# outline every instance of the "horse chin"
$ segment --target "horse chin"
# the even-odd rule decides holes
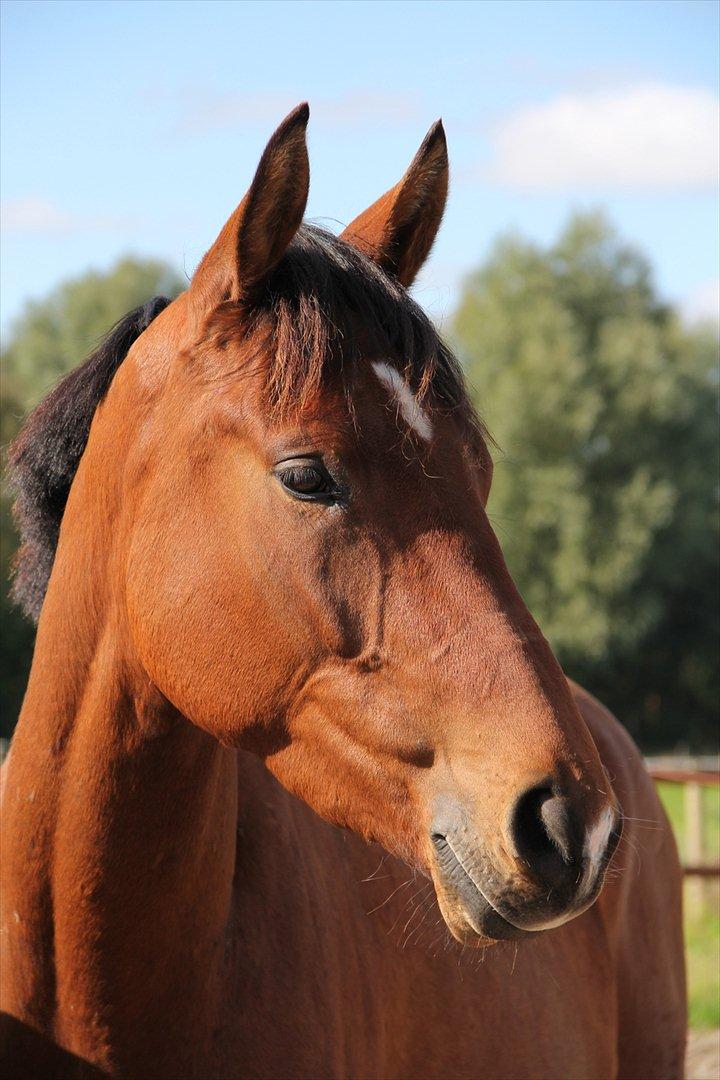
[[[501,941],[517,941],[528,936],[528,932],[509,923],[489,902],[477,889],[470,904],[466,895],[462,898],[449,892],[433,875],[435,888],[441,913],[452,936],[463,945],[479,948],[483,948]]]

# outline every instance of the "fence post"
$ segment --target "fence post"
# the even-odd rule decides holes
[[[702,786],[694,781],[690,781],[684,784],[685,834],[685,860],[689,865],[699,866],[704,864],[703,819]],[[689,908],[698,908],[703,905],[705,898],[705,883],[703,878],[698,877],[687,880],[686,899]]]

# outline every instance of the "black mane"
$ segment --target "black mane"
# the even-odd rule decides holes
[[[452,352],[441,339],[430,319],[400,284],[359,249],[315,225],[303,224],[275,269],[268,275],[259,294],[254,295],[250,311],[236,304],[223,304],[211,316],[205,328],[210,340],[221,347],[255,330],[262,344],[259,361],[272,357],[267,373],[269,405],[282,413],[303,407],[327,379],[338,375],[349,380],[368,352],[398,365],[404,377],[421,398],[430,393],[448,408],[465,408],[469,405],[461,370]],[[242,364],[252,362],[247,355]]]
[[[98,347],[82,364],[67,375],[30,415],[9,451],[9,478],[16,495],[14,513],[21,537],[21,545],[16,558],[12,596],[30,618],[37,623],[52,568],[62,518],[72,482],[87,441],[93,415],[133,343],[170,301],[162,297],[156,297],[124,316],[109,332]]]

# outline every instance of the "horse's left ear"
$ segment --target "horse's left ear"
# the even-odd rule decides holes
[[[202,313],[224,300],[241,300],[249,297],[279,261],[300,226],[307,202],[309,183],[309,166],[306,142],[306,129],[310,110],[306,103],[293,110],[279,126],[265,148],[249,190],[201,262],[193,278],[190,291],[191,300]]]
[[[341,235],[342,239],[363,251],[404,286],[409,287],[429,254],[441,222],[447,197],[449,171],[446,140],[442,123],[439,119],[430,130],[403,178],[350,224]]]

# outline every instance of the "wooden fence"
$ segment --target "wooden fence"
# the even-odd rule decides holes
[[[684,802],[684,872],[686,876],[698,878],[713,878],[720,877],[720,864],[706,862],[702,788],[718,786],[720,782],[720,769],[703,767],[703,763],[698,763],[699,767],[690,767],[690,763],[676,763],[671,760],[660,760],[647,762],[650,774],[656,782],[667,782],[682,785]]]

